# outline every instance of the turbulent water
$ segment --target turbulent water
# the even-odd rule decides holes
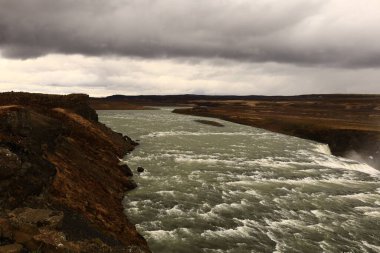
[[[184,252],[302,252],[380,252],[380,172],[366,165],[332,156],[326,146],[305,140],[219,120],[225,127],[208,126],[194,121],[197,117],[172,114],[169,109],[143,111],[99,111],[100,119],[113,129],[140,141],[140,146],[124,159],[135,172],[137,166],[143,166],[146,172],[134,175],[139,187],[125,196],[125,211],[146,239],[152,251],[157,253]]]

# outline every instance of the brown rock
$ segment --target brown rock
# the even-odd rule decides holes
[[[13,235],[13,240],[17,241],[16,242],[24,244],[27,243],[32,240],[33,237],[32,236],[30,233],[27,233],[19,231],[15,231]]]
[[[12,229],[10,222],[6,219],[2,218],[0,218],[0,237],[3,238],[12,238],[13,234]]]
[[[58,231],[47,229],[41,229],[39,234],[34,236],[33,239],[40,243],[40,245],[42,244],[52,246],[56,248],[63,248],[66,243],[66,237],[64,233]]]
[[[96,112],[87,105],[88,96],[80,95],[64,96],[18,93],[0,94],[0,147],[4,155],[0,157],[0,194],[0,215],[10,209],[8,220],[11,226],[10,233],[28,249],[33,251],[41,242],[44,252],[60,252],[61,247],[69,252],[127,252],[131,247],[141,252],[150,252],[146,242],[136,230],[134,225],[125,216],[122,203],[125,190],[135,188],[137,184],[130,178],[131,174],[127,169],[120,166],[118,157],[122,157],[136,145],[128,138],[114,132],[104,125],[98,122]],[[102,243],[93,244],[92,240],[98,240]],[[64,235],[67,241],[58,241]],[[100,249],[110,249],[106,251]]]
[[[0,253],[21,253],[23,248],[22,245],[18,244],[9,244],[11,245],[0,246]]]
[[[41,209],[23,208],[19,208],[14,210],[8,214],[12,223],[19,225],[25,224],[30,224],[34,225],[38,227],[43,227],[41,226],[55,228],[60,226],[62,222],[63,218],[63,212],[58,211],[54,211],[47,209]]]

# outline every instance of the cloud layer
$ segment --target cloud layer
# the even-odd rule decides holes
[[[74,55],[69,56],[60,54],[25,60],[11,59],[0,59],[0,91],[24,91],[62,94],[75,92],[88,93],[94,96],[102,96],[116,94],[128,94],[132,95],[145,94],[210,94],[215,95],[232,94],[247,95],[251,94],[276,95],[291,95],[309,93],[380,93],[380,71],[376,69],[341,69],[302,67],[291,64],[237,62],[222,60],[203,60],[196,63],[166,59],[158,59],[148,60],[140,58],[131,58],[123,57],[111,58],[89,57]]]
[[[311,93],[380,93],[380,1],[375,0],[201,0],[5,0],[0,0],[0,91],[18,90],[35,92],[58,93],[85,92],[95,96],[118,94],[176,94],[185,93],[208,94],[242,94],[289,95]]]
[[[23,59],[37,57],[53,53],[68,54],[79,54],[93,56],[136,56],[149,59],[174,58],[221,58],[254,63],[272,62],[304,66],[350,68],[376,68],[380,66],[380,14],[380,2],[376,0],[289,0],[285,1],[271,0],[109,0],[56,0],[0,0],[0,46],[3,57]]]

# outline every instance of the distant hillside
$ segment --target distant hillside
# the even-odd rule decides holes
[[[182,95],[146,95],[134,96],[116,95],[100,98],[91,98],[90,102],[94,109],[141,109],[141,106],[194,106],[200,102],[223,101],[236,101],[236,102],[244,100],[269,101],[305,101],[309,100],[318,101],[339,101],[343,100],[358,101],[380,101],[380,95],[367,95],[355,94],[351,95],[343,94],[317,94],[294,96],[263,96],[257,95],[243,96],[223,95],[219,96],[203,95],[186,94]]]

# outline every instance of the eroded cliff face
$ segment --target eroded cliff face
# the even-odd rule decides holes
[[[97,121],[96,112],[87,105],[87,95],[56,96],[52,95],[17,93],[0,94],[0,253],[13,247],[18,252],[37,250],[41,252],[150,252],[145,240],[137,232],[134,226],[123,213],[122,201],[125,191],[136,187],[129,166],[119,164],[119,159],[134,148],[135,143],[126,137],[116,133]]]

